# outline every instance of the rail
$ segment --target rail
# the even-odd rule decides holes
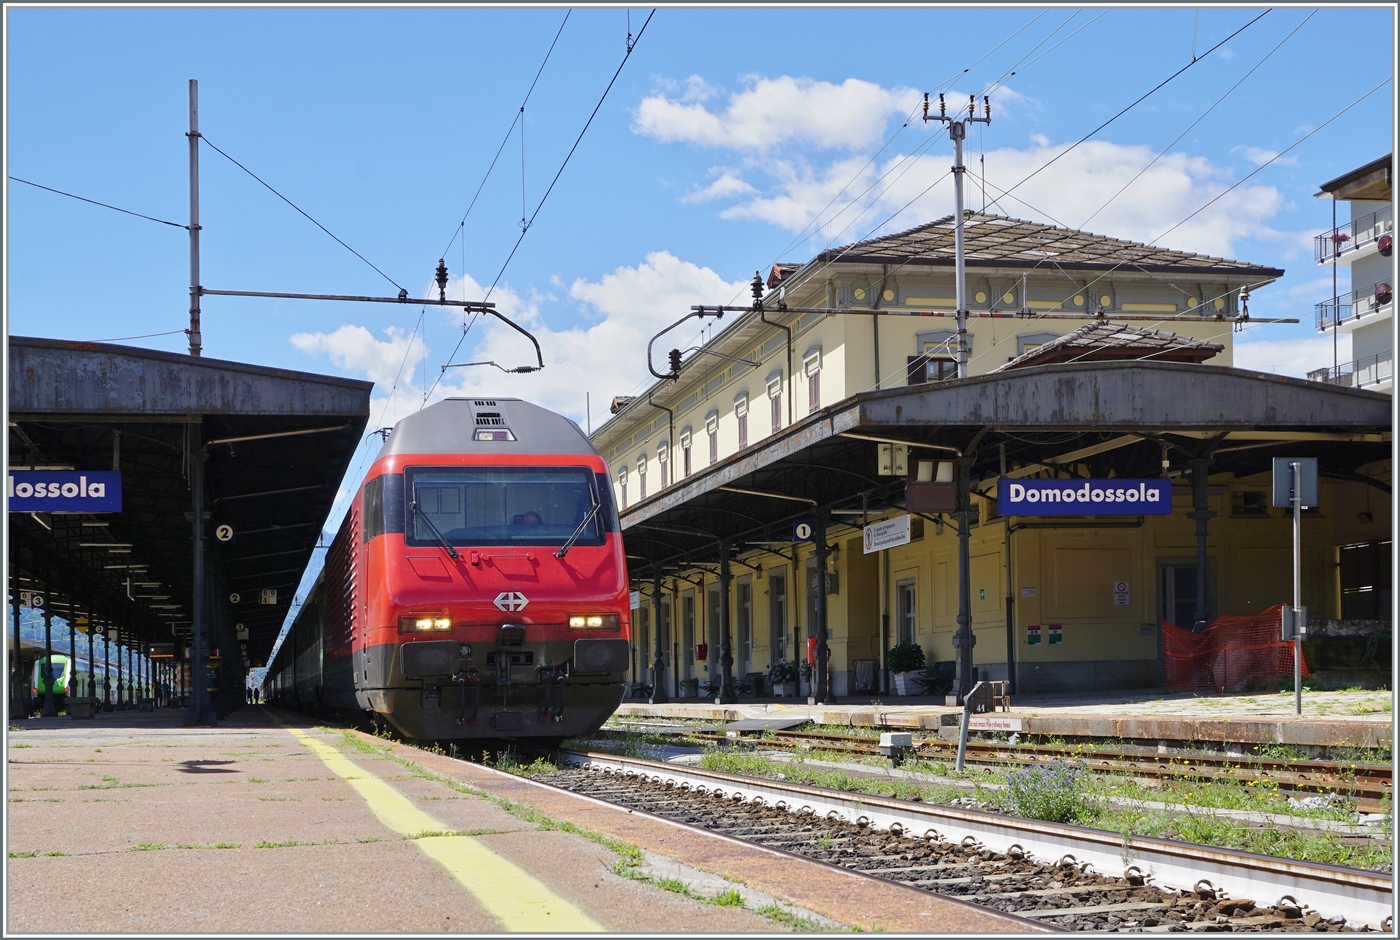
[[[1387,874],[1146,837],[1125,838],[1122,834],[1071,825],[1015,818],[974,810],[922,804],[861,794],[855,795],[785,781],[736,775],[618,755],[565,750],[559,753],[565,765],[688,790],[714,793],[734,803],[759,803],[893,834],[933,837],[952,844],[973,845],[1011,857],[1027,856],[1048,861],[1072,859],[1074,864],[1139,885],[1150,882],[1160,887],[1189,892],[1207,884],[1213,896],[1251,899],[1280,908],[1287,904],[1345,916],[1352,924],[1388,929],[1392,922],[1393,878]]]

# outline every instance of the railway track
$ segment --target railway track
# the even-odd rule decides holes
[[[1071,930],[1169,932],[1194,931],[1300,931],[1305,932],[1390,931],[1393,881],[1390,875],[1149,838],[1126,840],[1118,833],[840,792],[763,778],[752,778],[616,755],[562,750],[562,770],[537,776],[537,780],[617,804],[779,848]]]
[[[1274,785],[1285,791],[1307,794],[1334,793],[1357,800],[1360,813],[1380,812],[1383,799],[1392,793],[1392,767],[1380,764],[1148,753],[1055,746],[968,742],[965,760],[974,764],[1036,764],[1064,758],[1078,761],[1097,771],[1130,774],[1156,780],[1218,780],[1224,782]],[[796,749],[817,748],[864,757],[878,756],[878,741],[863,736],[798,731],[776,731],[739,738],[766,746]],[[916,756],[926,759],[950,759],[956,754],[956,743],[930,738],[915,741]],[[643,726],[655,733],[673,733],[700,741],[731,741],[735,738],[723,732]]]

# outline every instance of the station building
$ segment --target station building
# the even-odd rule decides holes
[[[685,357],[678,379],[660,379],[637,398],[614,401],[614,416],[591,436],[610,466],[634,582],[633,681],[654,695],[715,697],[727,626],[739,692],[791,692],[763,681],[776,662],[805,663],[825,606],[832,694],[887,693],[886,651],[901,643],[917,643],[929,664],[953,661],[960,572],[957,522],[950,511],[909,511],[908,484],[967,476],[970,498],[968,581],[977,678],[1012,678],[1018,692],[1161,686],[1163,622],[1190,626],[1197,614],[1253,614],[1291,598],[1291,521],[1271,503],[1269,464],[1274,456],[1319,456],[1322,498],[1303,520],[1303,598],[1315,620],[1389,617],[1390,403],[1387,395],[1233,368],[1233,334],[1249,318],[1248,294],[1284,274],[1281,270],[970,211],[966,217],[969,376],[957,379],[953,218],[821,253],[803,265],[776,265],[755,288],[755,307]],[[998,514],[997,485],[1001,479],[1164,478],[1171,480],[1169,515],[1010,517]],[[906,543],[867,553],[863,526],[908,515]],[[656,341],[657,350],[682,344],[679,330]],[[805,537],[814,521],[830,552]],[[820,556],[827,572],[825,598],[818,598]]]

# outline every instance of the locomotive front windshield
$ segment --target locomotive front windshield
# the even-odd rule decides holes
[[[574,544],[581,546],[604,545],[605,511],[592,512],[598,504],[592,469],[584,467],[435,467],[406,469],[406,494],[410,504],[405,515],[406,543],[417,547],[437,544],[439,535],[455,546],[562,545],[582,527]]]

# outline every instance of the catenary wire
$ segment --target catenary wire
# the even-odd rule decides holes
[[[520,106],[495,155],[459,224],[454,230],[452,238],[440,256],[445,255],[457,238],[462,232],[467,219],[491,174],[521,115],[533,92],[540,77],[552,54],[572,11],[569,9],[566,13]]]
[[[1194,121],[1121,188],[1077,227],[1082,230],[1088,223],[1105,209],[1154,165],[1171,151],[1173,147],[1224,101],[1318,12],[1315,8],[1305,18],[1219,98],[1213,103]]]
[[[285,196],[238,161],[210,141],[207,136],[200,134],[200,139],[211,148],[234,164],[310,221],[338,243],[364,262],[401,291],[403,287],[396,282],[379,268],[316,220]]]
[[[622,60],[559,169],[522,230],[515,244],[483,298],[483,302],[489,299],[528,232],[533,226],[538,215],[590,126],[640,40],[656,11],[654,7],[629,46]],[[436,388],[445,372],[440,371],[439,375],[425,397],[424,403]],[[466,327],[459,341],[449,362],[455,355],[466,335]]]
[[[83,342],[101,343],[106,342],[115,342],[180,334],[188,334],[188,329],[181,329],[156,333],[112,338],[85,340]]]
[[[186,225],[157,218],[90,199],[19,178],[11,175],[9,179],[18,182],[43,190],[116,211],[181,229],[189,229]]]
[[[1196,59],[1184,66],[1070,146],[1056,155],[1013,186],[1008,192],[1015,190],[1085,142],[1189,69],[1271,12],[1271,8],[1264,11],[1203,53]]]

